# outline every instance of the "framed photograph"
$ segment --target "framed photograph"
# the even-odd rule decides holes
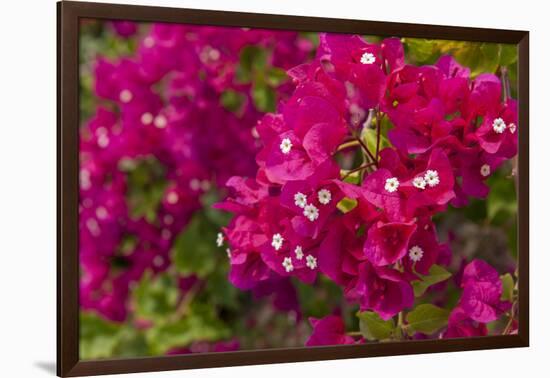
[[[73,376],[471,350],[529,346],[529,150],[529,33],[519,31],[211,11],[62,1],[58,5],[58,376]]]

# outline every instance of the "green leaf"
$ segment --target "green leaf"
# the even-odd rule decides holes
[[[418,297],[422,296],[429,287],[433,285],[446,280],[451,277],[451,273],[450,273],[442,267],[438,265],[433,265],[430,269],[429,274],[424,276],[419,274],[422,280],[418,281],[413,281],[412,284],[414,291],[415,296]]]
[[[347,197],[344,197],[343,199],[338,202],[337,207],[342,213],[346,213],[352,210],[357,206],[358,202],[356,199],[352,199]]]
[[[489,181],[489,185],[491,189],[486,201],[488,219],[494,224],[498,225],[509,221],[509,219],[517,215],[517,201],[514,183],[512,179],[498,176],[500,177],[492,177]]]
[[[221,94],[220,100],[223,107],[229,111],[234,113],[238,113],[242,108],[246,100],[246,96],[243,94],[237,91],[229,89],[225,91]]]
[[[448,322],[449,310],[440,308],[431,304],[422,304],[417,306],[414,310],[407,314],[407,321],[406,330],[411,335],[416,332],[420,332],[429,335],[434,333],[445,326]]]
[[[395,328],[395,325],[393,319],[390,319],[386,321],[380,318],[380,316],[375,312],[367,311],[357,313],[357,317],[359,318],[359,325],[361,333],[367,340],[382,340],[391,338]]]
[[[266,80],[269,85],[273,87],[277,87],[286,81],[288,78],[286,71],[280,68],[276,67],[271,67],[266,73]]]
[[[208,304],[193,304],[190,309],[189,313],[184,317],[174,322],[162,324],[147,330],[146,335],[149,344],[153,355],[165,354],[169,349],[176,347],[184,347],[195,341],[215,341],[229,337],[231,333],[227,326],[217,318],[214,308]]]
[[[502,287],[502,291],[501,300],[506,301],[508,301],[513,302],[514,280],[510,273],[508,273],[501,276]]]
[[[217,255],[223,252],[215,245],[216,235],[216,231],[207,219],[204,214],[196,214],[186,228],[179,234],[174,242],[172,252],[173,259],[178,272],[184,275],[196,274],[200,277],[204,277],[211,273],[215,268]]]
[[[498,63],[502,66],[508,66],[513,64],[516,63],[518,55],[516,45],[508,44],[503,44],[501,45],[500,56],[500,63]]]
[[[249,83],[252,81],[254,72],[261,70],[265,67],[267,60],[267,51],[263,48],[256,46],[246,46],[241,50],[239,64],[236,70],[236,76],[237,82],[242,83]]]
[[[134,291],[135,308],[136,314],[140,317],[150,320],[162,320],[172,313],[176,310],[179,293],[175,279],[168,274],[162,274],[153,278],[152,271],[147,271],[143,276]]]
[[[94,359],[110,357],[112,356],[119,340],[119,333],[121,329],[121,325],[104,320],[95,314],[86,312],[81,312],[80,317],[79,350],[81,359]]]
[[[131,218],[138,219],[145,217],[147,221],[151,223],[155,221],[158,213],[157,211],[163,197],[167,183],[165,179],[165,170],[158,160],[151,156],[135,160],[126,159],[120,162],[118,169],[127,173],[128,187],[127,197]]]
[[[276,103],[276,95],[274,90],[261,81],[257,81],[252,89],[252,98],[255,105],[258,110],[264,112],[274,112]]]

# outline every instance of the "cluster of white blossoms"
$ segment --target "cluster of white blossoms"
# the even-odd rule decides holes
[[[480,170],[480,174],[484,177],[488,177],[490,175],[491,171],[491,169],[489,165],[487,164],[485,164],[481,166]]]
[[[498,134],[501,134],[508,128],[511,133],[514,134],[518,127],[514,124],[516,123],[511,123],[507,126],[505,122],[501,117],[494,119],[492,125],[494,132]]]
[[[283,260],[282,265],[285,269],[285,270],[288,274],[294,270],[294,266],[292,262],[292,258],[290,257],[285,257]],[[311,255],[307,255],[306,258],[306,266],[312,270],[314,270],[317,266],[317,258]],[[297,259],[300,260],[303,258],[303,252],[301,251],[301,247],[298,247],[296,249],[300,248],[300,257],[299,258],[297,253]]]
[[[281,141],[280,148],[283,154],[289,154],[291,150],[293,145],[290,139],[289,138],[285,138]]]
[[[376,60],[375,56],[372,53],[366,52],[361,56],[360,62],[363,64],[373,64]]]
[[[421,260],[423,256],[424,252],[418,245],[416,245],[409,249],[409,257],[413,262],[417,262]]]
[[[303,209],[303,215],[307,218],[312,222],[318,219],[319,215],[319,209],[313,204],[307,204],[307,196],[301,192],[297,192],[294,196],[294,202],[296,206]],[[332,193],[327,189],[322,189],[317,192],[317,196],[318,200],[322,205],[326,205],[330,203],[332,199]]]
[[[271,246],[277,251],[281,249],[284,241],[284,239],[280,233],[273,234]]]
[[[390,193],[396,192],[400,184],[398,179],[395,177],[391,177],[393,178],[388,178],[385,183],[385,190],[389,192]]]

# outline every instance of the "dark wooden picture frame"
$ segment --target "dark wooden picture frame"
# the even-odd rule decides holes
[[[336,19],[212,11],[63,1],[57,4],[57,58],[57,266],[57,375],[62,376],[76,376],[258,364],[443,352],[529,346],[529,71],[529,32],[517,31]],[[247,27],[367,34],[384,36],[397,35],[408,37],[492,42],[516,44],[518,49],[518,91],[520,131],[519,136],[518,240],[519,292],[519,330],[517,335],[495,336],[459,339],[423,340],[372,344],[244,351],[187,355],[83,361],[79,359],[79,335],[78,188],[79,156],[78,146],[79,100],[78,46],[79,22],[81,18],[132,20]]]

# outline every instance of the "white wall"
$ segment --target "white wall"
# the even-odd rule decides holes
[[[2,2],[0,43],[3,48],[0,57],[0,97],[0,273],[0,377],[39,377],[53,374],[55,355],[55,130],[55,0],[13,0]],[[547,243],[549,164],[550,117],[546,115],[549,105],[550,22],[543,2],[525,1],[510,2],[498,1],[426,1],[394,0],[390,1],[312,0],[165,0],[121,1],[127,3],[181,7],[407,22],[522,29],[531,30],[531,184],[531,348],[503,350],[293,364],[273,365],[137,375],[155,377],[209,377],[226,375],[242,377],[312,377],[383,376],[405,374],[409,377],[461,377],[468,376],[514,377],[536,368],[547,371],[544,359],[550,349],[550,294],[550,251]]]

